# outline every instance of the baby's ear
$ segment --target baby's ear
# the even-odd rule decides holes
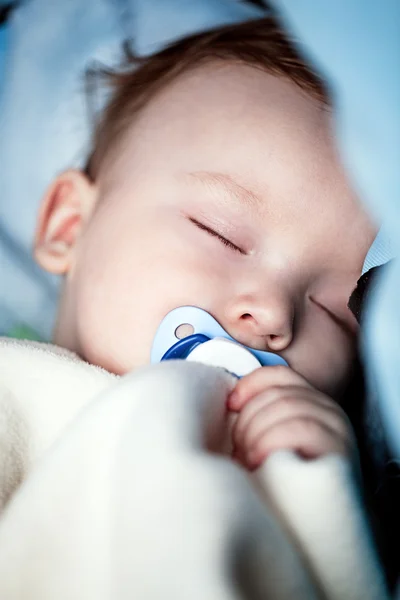
[[[94,207],[97,187],[81,171],[69,170],[58,176],[48,190],[43,200],[37,225],[34,248],[34,256],[40,266],[51,273],[63,274],[69,271],[77,240]]]

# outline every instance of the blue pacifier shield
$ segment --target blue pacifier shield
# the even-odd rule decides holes
[[[275,353],[257,350],[240,344],[230,336],[210,314],[200,308],[189,306],[183,306],[175,309],[168,313],[159,326],[155,336],[151,353],[151,364],[170,359],[186,359],[198,346],[216,338],[228,340],[245,349],[253,355],[262,366],[288,365],[284,359]],[[183,325],[188,325],[193,333],[181,339],[177,335],[177,329]]]

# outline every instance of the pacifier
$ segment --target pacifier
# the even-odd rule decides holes
[[[174,359],[182,359],[224,368],[239,378],[262,366],[288,365],[284,359],[275,353],[257,350],[243,345],[233,339],[211,315],[204,310],[191,306],[183,306],[175,309],[168,313],[162,321],[155,335],[151,353],[151,363]]]

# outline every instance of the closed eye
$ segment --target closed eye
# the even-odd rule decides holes
[[[247,254],[244,250],[236,245],[232,242],[214,230],[193,218],[189,216],[189,220],[200,229],[206,231],[210,235],[218,239],[227,247],[241,254]]]

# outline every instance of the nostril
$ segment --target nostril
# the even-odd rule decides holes
[[[241,319],[246,320],[252,319],[252,315],[248,313],[246,313],[241,316]]]

